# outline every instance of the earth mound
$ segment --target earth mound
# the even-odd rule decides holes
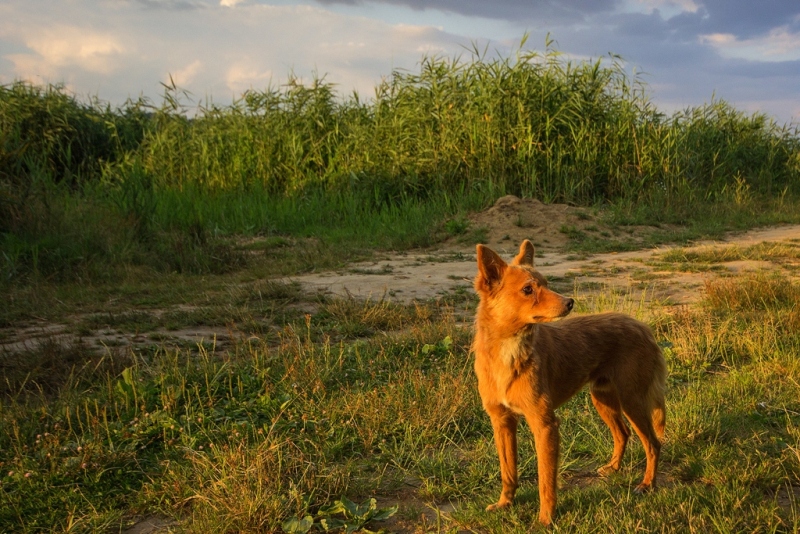
[[[518,244],[525,239],[529,239],[538,247],[549,249],[561,248],[571,240],[594,234],[599,238],[607,237],[611,239],[611,234],[590,210],[563,204],[546,204],[534,198],[522,199],[513,195],[508,195],[498,199],[492,207],[469,217],[471,231],[485,234],[484,244],[493,245],[506,245],[510,243]]]

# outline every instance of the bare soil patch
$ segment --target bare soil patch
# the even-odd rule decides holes
[[[739,260],[717,264],[717,269],[706,272],[665,268],[658,260],[670,247],[661,247],[626,252],[579,255],[563,252],[575,232],[597,238],[639,244],[654,227],[639,226],[625,227],[624,231],[607,227],[591,210],[560,204],[546,205],[537,200],[508,196],[500,198],[491,208],[470,217],[471,228],[476,229],[481,243],[487,244],[507,259],[516,254],[519,244],[525,239],[531,240],[537,248],[536,266],[562,291],[574,288],[629,288],[650,291],[649,298],[658,298],[669,304],[687,304],[700,298],[704,281],[723,272],[781,269],[791,276],[798,276],[797,262],[753,260]],[[471,292],[472,280],[476,272],[474,241],[455,236],[438,249],[386,255],[380,259],[354,264],[340,270],[291,277],[304,287],[338,296],[377,299],[387,298],[403,302],[440,298],[455,293]],[[796,244],[800,242],[800,225],[788,225],[729,235],[718,241],[704,241],[687,248],[688,251],[731,246],[747,247],[763,242]]]
[[[615,253],[573,254],[564,251],[575,231],[600,239],[640,242],[653,227],[627,227],[622,230],[607,227],[599,216],[590,210],[561,204],[547,205],[535,200],[507,196],[499,199],[491,208],[471,216],[469,223],[473,233],[454,237],[435,249],[386,254],[370,261],[355,263],[338,270],[293,276],[283,282],[297,282],[305,293],[376,300],[387,299],[403,303],[445,298],[461,303],[465,322],[475,302],[472,281],[476,273],[474,240],[470,241],[470,235],[489,245],[506,258],[514,257],[522,240],[529,239],[537,246],[536,264],[556,290],[581,298],[610,290],[626,290],[667,305],[688,304],[701,298],[705,280],[728,273],[748,271],[779,270],[791,277],[800,277],[800,253],[793,258],[759,259],[738,259],[698,269],[663,262],[661,258],[671,248],[663,247]],[[79,326],[86,318],[68,317],[59,322],[34,320],[0,329],[0,355],[30,351],[45,342],[81,343],[100,352],[163,345],[196,346],[201,344],[210,350],[224,350],[235,340],[229,324],[198,324],[188,327],[165,329],[163,319],[170,313],[191,310],[184,304],[171,309],[151,309],[131,310],[132,314],[151,315],[153,326],[143,331],[97,326],[89,328]],[[698,243],[682,250],[695,251],[734,246],[747,247],[761,243],[781,243],[800,248],[800,225],[788,225],[729,235],[722,240]]]
[[[536,247],[543,251],[563,250],[573,238],[592,238],[617,243],[622,243],[634,247],[642,243],[646,235],[658,228],[650,226],[627,226],[623,229],[611,227],[607,224],[596,210],[562,204],[545,204],[538,200],[530,198],[524,199],[511,195],[507,195],[497,200],[493,206],[481,212],[469,216],[470,232],[466,237],[479,236],[484,238],[479,241],[490,246],[503,246],[509,242],[518,243],[525,239],[532,241]],[[463,249],[465,238],[455,237],[444,244],[443,249]]]

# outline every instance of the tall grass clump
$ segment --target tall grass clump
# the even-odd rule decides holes
[[[68,181],[74,185],[82,178],[97,179],[104,164],[117,162],[126,153],[137,148],[149,123],[141,102],[129,102],[122,108],[115,110],[97,101],[82,103],[59,86],[40,87],[23,82],[0,86],[0,176],[6,185],[29,186],[37,178],[46,177],[57,183]]]
[[[233,234],[293,235],[364,248],[421,246],[437,241],[443,220],[486,205],[504,193],[533,196],[548,202],[619,205],[618,220],[640,223],[642,218],[685,224],[708,204],[721,204],[749,214],[754,198],[777,197],[791,201],[800,190],[800,140],[796,126],[780,126],[763,114],[748,115],[719,100],[667,116],[650,101],[646,85],[617,56],[578,62],[567,60],[547,41],[544,52],[525,48],[525,40],[508,58],[477,49],[458,57],[423,56],[418,71],[395,70],[375,87],[374,95],[342,94],[323,75],[306,82],[292,75],[284,84],[246,92],[226,107],[210,101],[194,107],[190,96],[172,83],[166,85],[160,106],[143,98],[114,109],[95,100],[83,104],[60,87],[41,88],[20,82],[0,87],[0,245],[6,272],[30,273],[49,263],[79,264],[95,257],[110,262],[156,262],[159,268],[202,271],[214,263],[198,261],[209,243],[219,246],[219,238]],[[42,242],[76,242],[59,227],[86,226],[85,213],[104,211],[109,222],[98,234],[115,234],[67,254],[68,261],[40,260],[52,250]],[[92,207],[69,210],[71,204]]]
[[[197,183],[208,189],[235,189],[258,184],[277,194],[286,195],[321,187],[329,190],[369,189],[387,202],[398,201],[406,194],[424,195],[436,190],[486,189],[535,196],[545,200],[587,203],[660,192],[707,196],[721,193],[743,182],[754,191],[768,193],[796,186],[800,164],[796,129],[780,126],[763,114],[746,115],[721,100],[667,116],[657,110],[648,97],[646,85],[638,77],[629,75],[620,57],[586,62],[567,61],[548,44],[544,53],[521,48],[511,57],[490,57],[476,48],[468,58],[424,56],[418,72],[397,70],[377,85],[371,99],[336,94],[334,85],[318,77],[306,85],[293,76],[285,85],[249,91],[229,107],[201,106],[194,120],[168,111],[180,108],[174,87],[168,89],[170,105],[154,116],[159,127],[142,141],[141,156],[145,167],[167,185],[182,187]]]

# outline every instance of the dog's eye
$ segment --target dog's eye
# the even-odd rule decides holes
[[[527,285],[522,288],[522,290],[523,294],[527,295],[531,295],[533,293],[533,289],[532,286],[528,285]]]

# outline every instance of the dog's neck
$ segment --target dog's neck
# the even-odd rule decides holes
[[[539,326],[535,324],[531,324],[517,332],[514,336],[501,339],[499,343],[499,350],[498,355],[502,363],[509,368],[517,368],[529,358],[531,353],[530,348],[533,343]]]

